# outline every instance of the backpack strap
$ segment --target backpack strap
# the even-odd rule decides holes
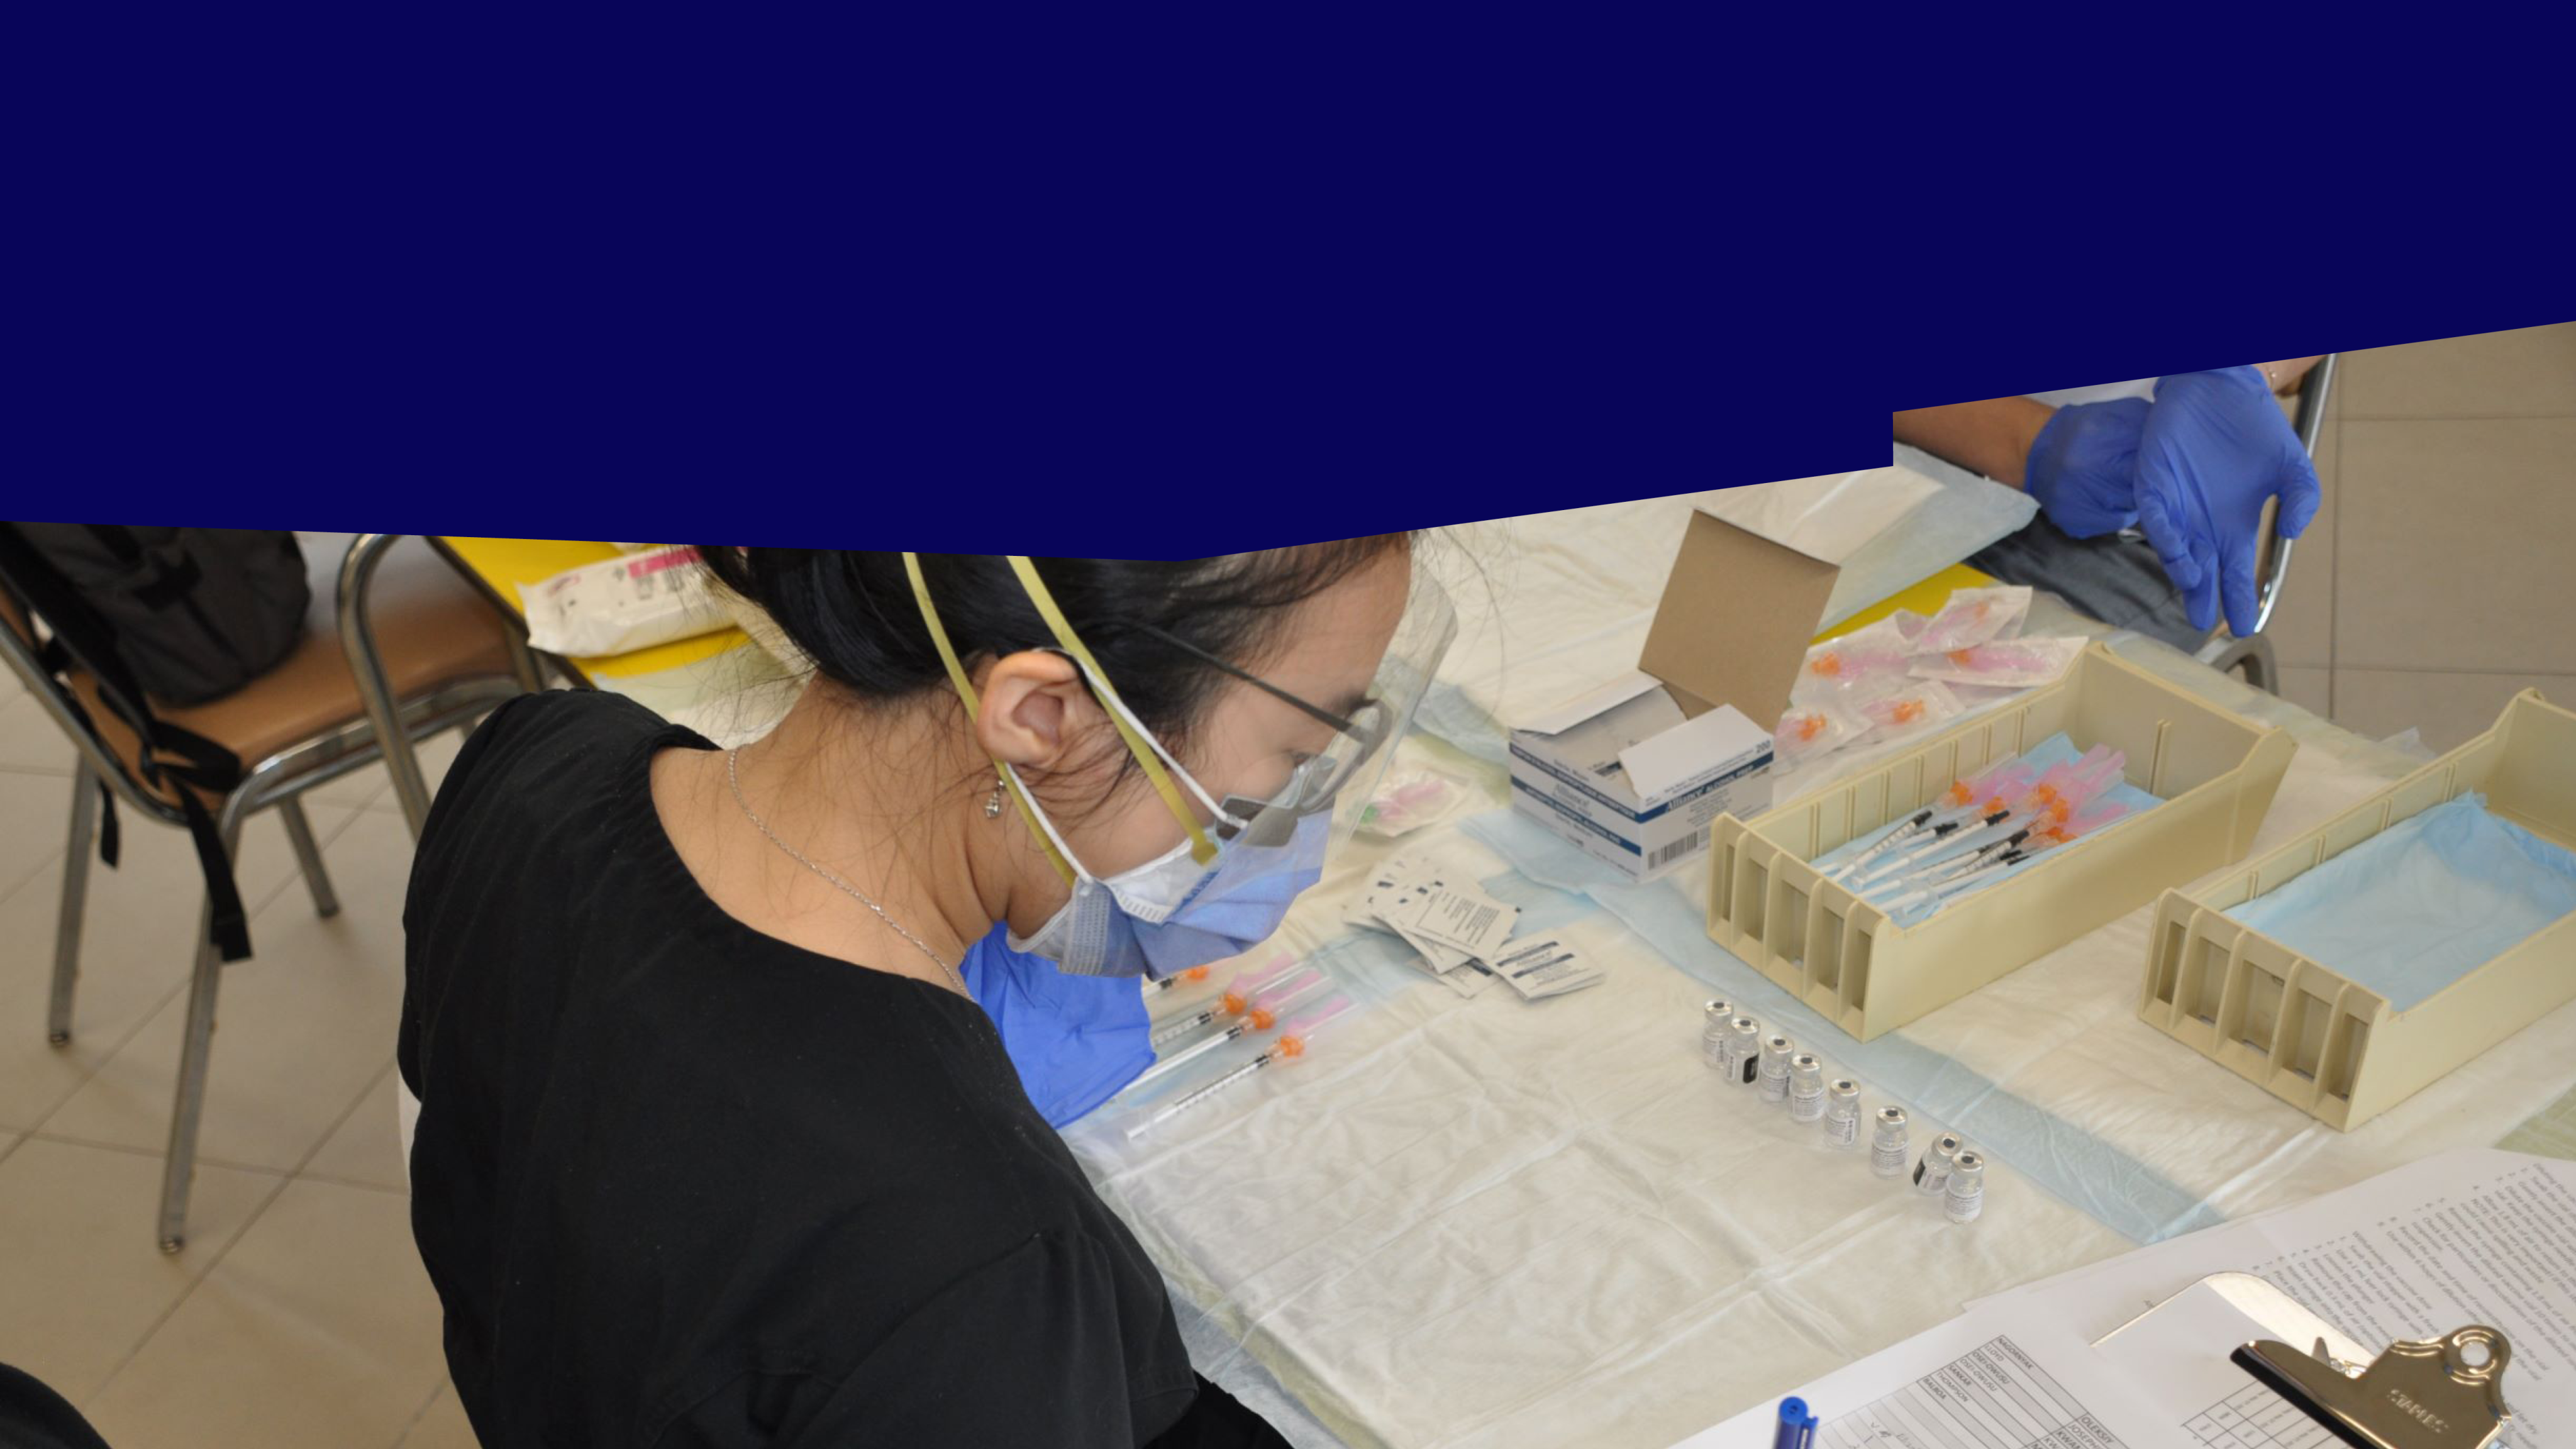
[[[112,629],[13,526],[0,525],[0,574],[48,626],[53,636],[42,655],[47,668],[56,674],[58,692],[95,737],[95,727],[61,677],[74,664],[88,672],[98,684],[101,702],[134,732],[139,743],[137,767],[145,782],[175,797],[199,857],[208,893],[211,938],[225,963],[251,956],[246,917],[229,855],[213,819],[192,787],[224,794],[241,783],[240,760],[202,735],[159,720],[115,645]],[[102,858],[112,865],[115,833],[112,812],[101,832]]]

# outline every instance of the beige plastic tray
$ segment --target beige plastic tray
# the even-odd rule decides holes
[[[1868,773],[1747,821],[1722,816],[1714,826],[1708,934],[1856,1038],[1864,1041],[1913,1020],[2150,901],[2164,888],[2221,868],[2244,856],[2295,748],[2283,730],[2256,725],[2142,671],[2096,643],[2059,682],[1952,730]],[[2126,779],[2166,802],[2137,819],[2044,857],[2010,880],[1967,895],[1913,926],[1897,926],[1883,911],[1819,872],[1807,861],[1938,798],[1950,784],[2064,730],[2080,749],[2107,742],[2126,753]]]
[[[2158,906],[2139,1001],[2141,1018],[2335,1128],[2349,1131],[2576,996],[2576,917],[2562,919],[2405,1012],[2325,966],[2233,921],[2221,912],[2283,885],[2396,823],[2469,790],[2484,791],[2491,811],[2558,843],[2576,849],[2576,716],[2527,690],[2510,703],[2493,729],[2311,832],[2190,895],[2168,890]]]

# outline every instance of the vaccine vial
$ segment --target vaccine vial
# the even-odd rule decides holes
[[[1873,1173],[1881,1178],[1900,1179],[1906,1174],[1909,1152],[1907,1113],[1902,1108],[1893,1104],[1880,1107],[1875,1116],[1871,1149],[1871,1165]]]
[[[1758,1086],[1759,1099],[1766,1104],[1785,1103],[1789,1093],[1792,1058],[1796,1055],[1793,1040],[1783,1035],[1773,1035],[1764,1040],[1761,1047]]]
[[[1820,1060],[1812,1054],[1800,1053],[1792,1057],[1788,1087],[1788,1115],[1793,1122],[1810,1123],[1820,1120],[1825,1110],[1825,1088]]]
[[[1726,1059],[1728,1078],[1735,1085],[1742,1086],[1754,1084],[1758,1073],[1761,1037],[1761,1027],[1757,1020],[1748,1016],[1736,1016],[1729,1021],[1729,1045]]]
[[[1957,1153],[1947,1179],[1944,1196],[1944,1212],[1948,1220],[1955,1223],[1973,1222],[1981,1214],[1984,1189],[1985,1164],[1979,1152],[1968,1148]]]
[[[1943,1192],[1955,1160],[1962,1147],[1962,1141],[1955,1133],[1943,1133],[1931,1141],[1914,1171],[1914,1187],[1923,1195],[1938,1196]]]
[[[1733,1014],[1732,1004],[1720,998],[1705,1002],[1701,1046],[1704,1062],[1711,1068],[1722,1069],[1726,1064],[1726,1049],[1729,1039],[1729,1021]]]
[[[1823,1103],[1823,1133],[1828,1146],[1847,1147],[1856,1144],[1860,1117],[1859,1089],[1856,1083],[1848,1079],[1837,1079],[1826,1086]]]

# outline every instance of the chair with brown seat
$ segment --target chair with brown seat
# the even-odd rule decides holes
[[[299,797],[304,793],[383,758],[338,637],[334,581],[350,535],[303,536],[311,594],[302,639],[284,661],[229,696],[198,706],[153,708],[154,718],[212,741],[241,764],[237,782],[220,791],[182,784],[144,760],[139,738],[102,696],[100,681],[79,667],[49,671],[35,624],[53,627],[0,587],[0,651],[71,740],[78,752],[48,1026],[49,1039],[58,1046],[70,1041],[87,870],[102,786],[137,816],[188,829],[188,814],[176,791],[189,788],[212,819],[225,857],[236,855],[243,820],[259,809],[276,807],[320,915],[339,909]],[[370,607],[404,735],[413,741],[467,725],[521,690],[506,625],[493,609],[450,569],[425,551],[389,558],[379,573]],[[215,892],[210,888],[195,950],[159,1217],[159,1242],[166,1253],[183,1246],[189,1188],[206,1086],[222,958],[215,937]]]

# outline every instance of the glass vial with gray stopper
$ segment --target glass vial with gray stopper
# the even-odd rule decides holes
[[[1787,1095],[1788,1115],[1793,1122],[1810,1123],[1820,1120],[1825,1110],[1825,1089],[1821,1062],[1814,1054],[1800,1053],[1791,1058]]]
[[[1784,1035],[1772,1035],[1764,1040],[1761,1047],[1758,1084],[1759,1099],[1768,1105],[1786,1102],[1789,1091],[1792,1058],[1796,1055],[1794,1042]]]
[[[1726,1050],[1729,1040],[1729,1021],[1733,1014],[1731,1003],[1721,999],[1712,999],[1704,1004],[1701,1050],[1705,1064],[1719,1070],[1726,1066]]]
[[[1883,1105],[1875,1114],[1871,1152],[1871,1166],[1874,1174],[1885,1179],[1902,1179],[1906,1174],[1909,1156],[1908,1119],[1904,1109],[1894,1105]]]
[[[1953,1223],[1971,1223],[1981,1214],[1984,1191],[1985,1164],[1981,1154],[1972,1149],[1959,1151],[1953,1162],[1944,1190],[1944,1214]]]
[[[1756,1082],[1758,1071],[1762,1028],[1757,1020],[1748,1016],[1736,1016],[1729,1023],[1730,1040],[1726,1059],[1728,1078],[1733,1085],[1748,1086]]]
[[[1955,1133],[1944,1133],[1931,1140],[1915,1169],[1913,1181],[1917,1191],[1927,1196],[1939,1196],[1944,1190],[1955,1159],[1964,1144]]]
[[[1858,1085],[1849,1079],[1837,1079],[1826,1085],[1823,1102],[1823,1133],[1828,1146],[1849,1147],[1857,1143],[1861,1110]]]

